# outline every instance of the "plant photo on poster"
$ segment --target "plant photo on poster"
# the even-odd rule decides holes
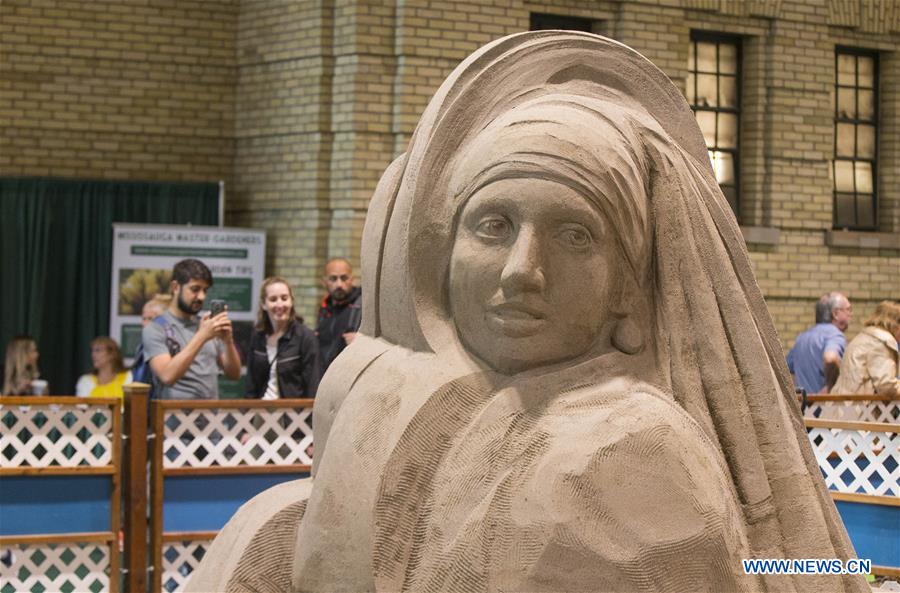
[[[119,281],[120,286],[117,310],[120,315],[140,315],[144,304],[158,294],[168,294],[171,277],[171,269],[128,269],[124,268],[120,270]]]

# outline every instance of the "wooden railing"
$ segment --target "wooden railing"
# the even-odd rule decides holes
[[[895,423],[900,422],[900,399],[893,399],[887,396],[871,395],[853,395],[830,394],[826,395],[807,395],[804,413],[805,418],[827,419],[849,421],[878,422]]]
[[[0,402],[0,474],[3,484],[0,500],[0,547],[5,555],[0,567],[0,581],[18,591],[45,590],[110,591],[114,593],[120,590],[120,473],[121,429],[119,399],[85,399],[73,397],[1,397]]]
[[[0,562],[0,580],[22,591],[63,589],[118,591],[121,587],[128,591],[179,591],[220,528],[244,501],[274,484],[306,475],[312,460],[312,400],[285,400],[147,401],[148,385],[127,385],[123,417],[118,399],[0,397],[0,477],[4,482],[0,504],[0,549],[9,564]],[[884,544],[884,533],[870,530],[900,520],[900,456],[898,450],[900,402],[879,396],[809,396],[805,420],[811,443],[827,485],[840,510],[859,556],[876,558],[891,546]],[[900,560],[875,561],[874,573],[900,576]],[[124,551],[120,564],[119,541],[121,508],[124,512]],[[79,528],[76,518],[91,516],[95,523]]]
[[[859,556],[873,559],[873,573],[886,576],[900,576],[900,555],[898,551],[896,526],[900,524],[900,421],[900,400],[878,395],[830,394],[808,396],[804,414],[809,439],[827,486],[838,507]]]
[[[284,400],[154,401],[151,407],[151,424],[154,436],[151,461],[151,492],[152,520],[150,532],[151,559],[154,567],[150,591],[179,591],[199,562],[217,532],[240,506],[255,494],[279,483],[307,475],[311,467],[313,434],[311,422],[313,400],[309,399]],[[198,514],[193,510],[202,506],[206,512]]]

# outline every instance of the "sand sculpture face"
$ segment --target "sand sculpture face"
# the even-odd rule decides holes
[[[609,236],[610,230],[595,207],[570,187],[546,179],[512,178],[494,182],[478,190],[466,203],[459,217],[450,263],[450,305],[462,342],[477,356],[497,370],[512,373],[547,364],[576,358],[588,351],[599,337],[609,309],[608,302],[616,246]]]
[[[316,397],[314,477],[298,528],[284,531],[293,542],[290,587],[292,591],[866,591],[859,577],[760,577],[743,573],[741,558],[848,558],[853,552],[810,449],[781,349],[732,212],[715,182],[699,126],[679,90],[654,66],[630,48],[595,35],[558,31],[514,34],[479,49],[450,75],[429,103],[406,152],[387,169],[370,203],[363,239],[363,326],[354,342],[329,369]],[[258,559],[273,556],[262,548],[245,554],[249,580],[279,570],[258,568]]]

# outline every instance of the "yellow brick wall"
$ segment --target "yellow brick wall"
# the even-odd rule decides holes
[[[814,300],[829,289],[847,291],[855,306],[854,335],[880,298],[900,298],[900,253],[896,250],[828,247],[823,237],[831,227],[834,46],[861,47],[880,51],[879,231],[900,233],[900,8],[882,0],[593,0],[474,0],[453,2],[426,0],[385,3],[378,0],[2,0],[0,8],[0,174],[172,180],[227,180],[226,223],[264,229],[268,232],[267,273],[285,275],[297,288],[298,308],[311,324],[322,292],[318,277],[327,258],[345,255],[356,266],[367,203],[382,171],[404,149],[424,107],[445,76],[468,54],[496,37],[528,29],[531,12],[592,19],[595,31],[627,43],[650,58],[683,89],[691,30],[742,36],[741,221],[745,226],[779,228],[777,245],[750,245],[751,258],[785,345],[812,322]]]
[[[299,312],[309,321],[318,292],[316,281],[320,261],[326,257],[330,214],[328,204],[331,153],[333,144],[331,129],[331,109],[334,60],[331,41],[334,24],[334,2],[326,0],[301,2],[256,0],[240,2],[237,35],[237,77],[235,135],[236,148],[234,182],[226,207],[229,224],[267,230],[266,273],[282,275],[294,285]]]
[[[381,157],[383,164],[403,150],[424,107],[441,81],[461,59],[491,38],[526,29],[532,12],[596,19],[594,30],[614,37],[641,51],[683,88],[686,75],[688,42],[692,30],[740,35],[743,39],[743,70],[741,148],[741,218],[744,225],[780,228],[781,234],[778,245],[750,245],[751,256],[783,342],[790,347],[795,336],[813,321],[813,305],[821,294],[834,289],[846,292],[854,302],[857,320],[847,333],[852,337],[881,298],[900,298],[900,255],[897,251],[827,247],[824,237],[832,222],[832,184],[829,165],[833,149],[833,88],[834,50],[836,45],[865,47],[883,51],[879,207],[881,232],[900,232],[897,212],[900,202],[898,178],[897,90],[900,83],[897,62],[888,52],[900,49],[896,27],[877,28],[872,17],[860,13],[858,27],[852,30],[837,27],[827,4],[814,0],[752,1],[676,0],[583,3],[579,1],[450,3],[425,0],[414,0],[397,7],[396,53],[397,63],[394,85],[394,151]]]
[[[116,179],[216,181],[230,178],[233,165],[233,132],[235,79],[234,52],[238,2],[234,0],[75,1],[55,0],[3,0],[0,4],[0,174],[7,176],[44,176]]]

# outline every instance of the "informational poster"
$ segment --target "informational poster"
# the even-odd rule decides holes
[[[243,357],[256,315],[258,295],[264,272],[265,231],[218,227],[129,224],[114,224],[110,319],[110,335],[117,339],[126,358],[130,360],[141,338],[141,315],[144,304],[158,294],[170,294],[171,271],[175,263],[186,258],[199,259],[211,269],[214,283],[206,298],[205,310],[213,298],[227,301],[229,316],[233,323],[235,340]]]

